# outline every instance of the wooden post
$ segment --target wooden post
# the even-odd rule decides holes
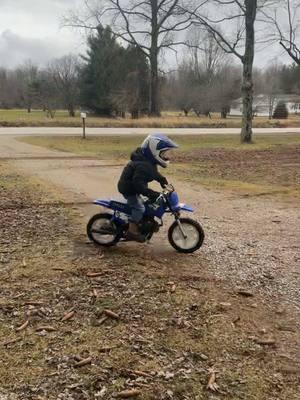
[[[83,134],[82,138],[85,139],[86,137],[86,113],[81,113],[81,115],[83,126]]]

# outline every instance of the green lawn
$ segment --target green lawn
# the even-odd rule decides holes
[[[194,113],[186,117],[179,111],[169,111],[163,112],[161,118],[153,118],[145,117],[135,120],[131,119],[129,115],[124,119],[120,118],[107,118],[99,117],[88,114],[87,121],[87,126],[92,127],[121,127],[164,128],[203,128],[207,127],[222,128],[239,128],[241,125],[241,117],[229,117],[226,119],[221,119],[219,114],[212,114],[212,119],[202,116],[199,118]],[[49,118],[46,113],[40,110],[34,110],[30,113],[25,110],[20,109],[4,110],[0,110],[0,126],[59,126],[80,127],[82,122],[78,111],[75,117],[69,117],[67,110],[60,110],[56,111],[54,118]],[[271,127],[300,126],[300,116],[291,116],[286,120],[270,120],[265,117],[256,117],[253,122],[255,127]]]

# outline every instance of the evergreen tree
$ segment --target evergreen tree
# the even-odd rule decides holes
[[[97,34],[88,38],[88,49],[87,54],[84,58],[85,64],[81,72],[81,104],[100,115],[106,115],[110,116],[113,112],[122,113],[141,107],[148,95],[147,90],[147,79],[148,71],[147,62],[144,55],[137,49],[133,47],[124,48],[119,44],[110,28],[99,26],[97,30]]]
[[[124,81],[121,90],[123,92],[125,99],[122,110],[123,112],[127,111],[131,113],[132,118],[138,118],[141,112],[148,112],[149,92],[149,68],[147,60],[144,54],[140,50],[140,49],[134,46],[130,46],[125,50],[124,67]]]
[[[277,105],[274,112],[273,117],[275,119],[287,119],[288,117],[288,110],[286,104],[282,101],[280,101]]]

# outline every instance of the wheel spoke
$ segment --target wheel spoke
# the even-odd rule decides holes
[[[173,240],[176,246],[184,250],[189,250],[197,246],[197,243],[198,245],[200,239],[200,235],[198,229],[193,225],[187,222],[181,222],[181,227],[178,225],[174,228],[173,233]],[[182,230],[183,230],[186,235],[186,239],[184,236]]]
[[[111,217],[102,216],[98,215],[100,216],[94,220],[91,224],[90,228],[89,229],[90,238],[95,242],[98,244],[109,245],[109,244],[114,242],[115,238],[116,238],[117,232],[116,228],[110,219]]]

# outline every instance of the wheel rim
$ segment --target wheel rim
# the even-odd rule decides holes
[[[116,229],[113,223],[107,219],[105,218],[100,218],[96,220],[95,220],[90,229],[90,232],[94,240],[99,243],[103,244],[107,244],[115,240],[117,234],[113,233],[102,233],[106,230],[105,229],[109,230],[114,230]]]
[[[198,229],[193,225],[187,223],[181,222],[181,227],[182,225],[183,230],[187,236],[186,240],[183,235],[179,226],[177,225],[174,229],[172,234],[172,238],[176,246],[182,249],[187,250],[194,248],[198,244],[200,239],[200,235]]]

